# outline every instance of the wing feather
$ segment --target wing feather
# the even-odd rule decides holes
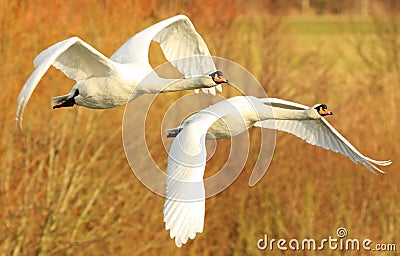
[[[264,128],[281,130],[292,134],[306,141],[307,143],[318,146],[331,151],[340,153],[349,157],[352,161],[356,163],[358,162],[362,164],[371,172],[375,173],[375,170],[384,173],[384,172],[374,165],[385,166],[390,165],[392,161],[378,161],[367,157],[362,154],[330,124],[323,118],[316,120],[267,120],[256,122],[255,126]],[[274,98],[267,98],[265,99],[259,99],[265,103],[272,106],[290,109],[305,109],[310,108],[304,105]]]
[[[111,61],[96,49],[77,37],[73,37],[57,43],[40,53],[34,60],[34,64],[35,68],[43,67],[44,64],[50,64],[61,70],[66,76],[77,81],[89,78],[90,77],[101,77],[108,76],[113,73],[115,73],[115,67]]]
[[[162,30],[154,37],[154,41],[159,42],[164,54],[168,61],[172,62],[185,76],[198,75],[203,75],[216,70],[215,66],[207,46],[202,37],[198,34],[193,25],[188,17],[181,15],[178,21],[166,27]]]
[[[166,198],[164,206],[164,219],[166,230],[170,230],[170,237],[175,238],[175,242],[178,247],[187,242],[189,237],[195,237],[196,233],[202,232],[204,224],[205,200],[205,194],[203,180],[204,170],[206,161],[205,144],[204,135],[202,139],[198,133],[197,135],[197,130],[193,131],[190,127],[187,127],[179,133],[172,143],[168,159],[168,164],[166,182]],[[204,143],[203,149],[201,144]]]
[[[20,120],[20,126],[22,123],[22,118],[25,107],[37,85],[47,71],[52,65],[59,69],[68,77],[77,81],[91,77],[95,77],[108,76],[117,73],[113,63],[106,57],[94,48],[77,37],[73,37],[57,43],[56,43],[39,54],[34,60],[34,65],[35,69],[22,88],[17,99],[18,103],[16,114],[16,121]]]
[[[166,59],[182,73],[186,77],[200,75],[205,75],[210,73],[216,71],[216,68],[206,44],[202,37],[198,34],[189,18],[184,15],[178,15],[157,23],[143,30],[132,37],[111,56],[112,60],[122,63],[134,63],[151,68],[149,62],[148,55],[150,43],[153,41],[160,43],[160,46]],[[207,88],[204,88],[203,91],[215,93],[215,90],[211,91]],[[219,85],[218,90],[223,89]],[[196,94],[199,91],[195,90]]]
[[[205,204],[205,193],[203,179],[206,162],[206,155],[205,138],[208,128],[216,121],[223,116],[233,111],[231,103],[223,100],[220,104],[216,104],[197,113],[189,117],[171,145],[168,158],[168,163],[166,179],[166,198],[163,211],[166,230],[170,230],[170,237],[175,239],[175,243],[179,247],[186,243],[189,238],[192,239],[199,233],[203,231],[204,224]]]
[[[157,23],[141,31],[131,38],[112,55],[111,59],[121,63],[140,63],[148,65],[148,52],[151,41],[158,42],[167,60],[179,70],[185,77],[195,75],[202,75],[207,74],[216,70],[215,65],[205,42],[195,29],[192,23],[188,17],[184,15],[178,15]]]

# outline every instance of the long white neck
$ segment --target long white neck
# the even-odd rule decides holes
[[[177,91],[198,89],[201,88],[210,88],[216,85],[210,76],[194,76],[188,77],[181,79],[171,79],[161,78],[154,73],[152,73],[146,77],[143,81],[139,83],[138,88],[142,92],[149,93],[172,92]]]
[[[190,90],[204,88],[208,88],[212,87],[216,85],[209,76],[192,76],[182,79],[162,79],[165,85],[161,90],[163,92],[170,92],[186,90]]]
[[[311,119],[309,115],[308,114],[308,110],[292,110],[276,107],[272,107],[273,115],[274,115],[274,119],[285,120],[298,120]]]
[[[269,107],[267,111],[263,111],[263,113],[259,113],[260,117],[259,115],[260,120],[274,119],[277,120],[307,120],[318,119],[322,117],[317,113],[317,112],[312,109],[300,110],[288,109],[277,107]]]

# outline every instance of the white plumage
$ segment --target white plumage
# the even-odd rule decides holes
[[[202,88],[204,92],[215,94],[215,89],[222,91],[221,83],[228,82],[218,73],[219,82],[209,75],[216,70],[215,66],[206,44],[202,38],[196,31],[189,18],[183,15],[178,15],[155,24],[136,34],[123,45],[109,59],[78,37],[73,37],[57,43],[40,53],[34,60],[35,69],[23,87],[18,97],[18,107],[16,113],[16,120],[22,124],[22,117],[27,103],[37,85],[51,65],[62,71],[67,77],[74,79],[76,83],[68,94],[53,98],[56,104],[61,103],[58,107],[71,106],[75,104],[91,108],[103,109],[123,105],[127,102],[145,93],[156,93],[169,91],[188,90]],[[148,52],[151,41],[159,42],[166,59],[179,70],[186,79],[161,79],[153,70],[148,59]],[[140,88],[136,87],[140,82]],[[141,82],[146,77],[145,81]]]
[[[249,96],[238,96],[217,103],[189,117],[178,127],[167,131],[169,137],[175,137],[169,152],[166,184],[167,188],[167,196],[164,207],[164,220],[167,230],[170,229],[170,238],[175,238],[175,242],[178,247],[187,242],[188,238],[193,239],[197,233],[201,233],[204,225],[205,198],[203,178],[206,161],[205,139],[210,138],[221,139],[231,137],[246,131],[250,127],[254,126],[285,131],[293,134],[311,144],[319,146],[348,156],[352,161],[362,163],[370,172],[378,171],[384,173],[377,166],[385,166],[390,165],[392,161],[377,161],[363,155],[358,151],[321,116],[331,114],[324,104],[317,104],[311,107],[279,99],[269,98],[260,99]]]
[[[164,219],[166,230],[170,230],[170,237],[175,239],[176,246],[180,247],[187,242],[188,238],[193,239],[197,233],[203,232],[205,207],[205,194],[203,180],[204,172],[206,161],[205,138],[208,127],[221,117],[219,114],[228,114],[231,109],[227,108],[219,108],[217,116],[215,111],[203,111],[196,114],[198,119],[193,121],[188,126],[181,130],[172,143],[169,152],[167,173],[166,180],[166,198],[164,206]]]
[[[391,161],[378,161],[367,157],[362,154],[328,122],[325,118],[322,117],[315,120],[265,120],[256,122],[254,126],[265,128],[281,130],[292,134],[304,140],[308,143],[314,145],[348,156],[352,161],[356,163],[358,162],[362,164],[370,171],[374,173],[374,170],[383,173],[385,173],[374,165],[386,166],[391,164]],[[279,107],[287,109],[288,111],[293,110],[305,110],[310,108],[308,106],[292,102],[273,98],[261,99],[265,104],[269,104],[273,107]]]

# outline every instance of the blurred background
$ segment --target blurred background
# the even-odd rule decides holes
[[[271,238],[299,239],[336,237],[336,228],[346,227],[349,238],[370,239],[376,243],[399,243],[400,217],[399,131],[400,127],[398,105],[400,98],[400,2],[395,0],[368,0],[340,1],[318,0],[161,1],[157,0],[69,1],[8,1],[0,0],[0,69],[2,80],[2,92],[0,96],[0,255],[263,255],[267,252],[276,255],[287,255],[293,252],[259,251],[256,242],[266,234]],[[164,228],[162,211],[164,199],[145,188],[133,174],[126,160],[121,139],[121,126],[124,107],[106,110],[89,110],[81,107],[52,111],[51,97],[68,93],[74,82],[52,67],[45,75],[26,108],[23,133],[19,132],[14,123],[17,94],[33,70],[33,59],[44,49],[57,42],[77,35],[108,57],[133,35],[148,26],[176,14],[186,14],[206,41],[212,54],[232,60],[246,68],[259,80],[270,97],[277,97],[305,104],[326,103],[335,114],[329,120],[353,145],[366,155],[379,160],[393,159],[393,163],[384,175],[374,175],[360,165],[354,165],[347,157],[309,145],[291,135],[278,132],[275,153],[268,172],[255,187],[249,188],[247,182],[256,159],[251,153],[243,173],[228,189],[206,201],[205,231],[179,249]],[[153,157],[161,169],[166,169],[167,155],[162,146],[160,134],[146,137]],[[213,158],[208,162],[206,173],[211,173],[221,164],[218,157],[229,152],[221,141]],[[153,114],[155,121],[161,117],[164,106],[186,92],[168,94],[158,101],[159,115]],[[323,255],[360,255],[356,251],[325,250]],[[150,61],[156,66],[164,61],[160,51],[155,48]],[[256,128],[249,131],[253,142],[260,136]],[[320,255],[320,251],[295,252],[299,255]],[[226,86],[222,95],[229,96],[236,94]],[[149,122],[149,127],[159,130],[158,122]],[[397,255],[386,252],[378,255]]]

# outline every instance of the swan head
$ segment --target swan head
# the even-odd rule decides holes
[[[331,115],[334,113],[330,111],[329,111],[326,104],[317,104],[313,106],[313,109],[315,109],[319,115],[323,117],[324,116]]]
[[[223,73],[222,72],[217,70],[217,71],[214,72],[210,74],[211,77],[213,81],[217,84],[228,83],[229,81],[223,77]]]

